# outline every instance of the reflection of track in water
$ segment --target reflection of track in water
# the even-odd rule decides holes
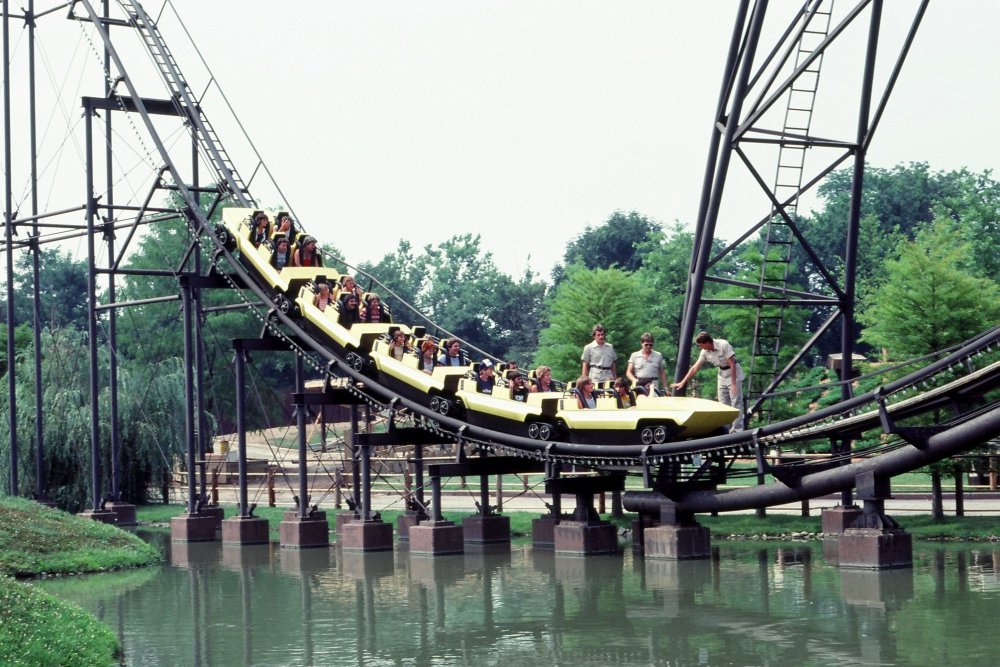
[[[805,499],[852,487],[856,473],[867,470],[886,476],[920,467],[1000,434],[1000,415],[996,401],[974,412],[963,413],[933,432],[904,430],[893,444],[849,452],[849,458],[796,466],[777,466],[765,470],[781,481],[770,485],[721,493],[715,491],[719,478],[736,456],[760,455],[770,446],[810,440],[849,439],[876,428],[893,432],[896,420],[931,414],[945,404],[974,401],[1000,382],[1000,367],[996,362],[977,371],[967,367],[973,357],[986,351],[1000,339],[1000,328],[987,332],[939,361],[877,390],[814,413],[750,431],[706,439],[649,445],[583,444],[560,442],[542,442],[477,426],[433,412],[429,407],[399,396],[361,373],[304,329],[301,323],[278,307],[266,286],[260,285],[221,243],[170,154],[128,76],[121,78],[186,207],[184,213],[199,242],[206,244],[214,258],[213,272],[232,287],[266,327],[267,334],[281,338],[319,372],[353,381],[347,392],[378,410],[409,421],[447,442],[456,442],[486,454],[514,456],[550,465],[569,464],[585,468],[642,474],[647,486],[654,487],[665,481],[673,484],[684,510],[697,511],[741,509]],[[175,103],[186,110],[199,148],[220,179],[220,186],[239,206],[254,207],[251,196],[172,58],[156,59]],[[155,24],[138,3],[122,2],[151,53],[169,53]],[[118,70],[125,75],[125,66],[109,37],[108,30],[89,2],[82,3]],[[941,383],[941,387],[904,398],[902,393],[916,391],[928,383]],[[865,457],[869,459],[832,470],[828,466]],[[944,383],[945,374],[962,373],[959,378]]]

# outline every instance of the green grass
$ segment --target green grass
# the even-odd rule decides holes
[[[53,509],[25,499],[5,497],[0,499],[0,573],[18,577],[104,571],[146,565],[160,561],[161,557],[156,549],[137,537],[118,528]]]
[[[44,665],[81,666],[117,665],[120,651],[114,633],[105,625],[78,607],[37,590],[29,584],[21,583],[0,574],[0,665]]]

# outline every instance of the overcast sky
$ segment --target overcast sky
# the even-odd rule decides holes
[[[350,262],[376,261],[406,238],[419,247],[465,231],[479,234],[502,270],[516,275],[529,267],[547,277],[569,240],[617,210],[635,210],[659,222],[694,222],[723,65],[737,2],[469,1],[294,2],[173,0],[175,6],[241,122],[306,229],[342,249]],[[994,125],[999,98],[1000,51],[995,46],[1000,4],[994,0],[933,1],[868,158],[872,164],[888,167],[903,161],[928,161],[934,169],[998,167],[1000,145]],[[856,39],[825,60],[815,132],[828,135],[856,125],[855,93],[861,43]],[[761,214],[745,177],[731,180],[737,204],[724,209],[718,235],[730,239]],[[913,1],[885,2],[886,52],[912,14]],[[173,34],[168,15],[162,29],[197,92],[205,80]],[[220,100],[209,93],[204,108],[228,146],[232,125]],[[772,0],[766,48],[797,2]],[[245,179],[252,171],[236,148],[230,148]],[[279,196],[266,191],[258,196],[267,203],[281,203]],[[837,2],[839,13],[854,4]]]

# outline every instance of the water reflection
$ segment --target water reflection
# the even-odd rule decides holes
[[[644,559],[631,553],[584,558],[519,547],[435,558],[413,555],[404,549],[367,554],[329,549],[290,550],[268,545],[240,548],[211,543],[167,544],[168,563],[158,570],[41,582],[40,586],[89,608],[118,633],[130,665],[382,665],[517,664],[521,665],[780,664],[815,665],[898,664],[994,664],[989,638],[1000,607],[1000,549],[917,549],[912,569],[882,571],[840,570],[827,562],[819,544],[758,547],[747,543],[720,543],[713,559],[690,561]]]

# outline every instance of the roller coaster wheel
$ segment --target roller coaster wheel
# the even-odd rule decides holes
[[[538,430],[538,439],[544,441],[550,440],[553,435],[553,428],[551,424],[545,423],[540,423]]]
[[[442,397],[439,398],[437,412],[443,416],[448,416],[452,411],[453,402],[448,399]]]
[[[660,425],[655,427],[653,431],[653,439],[656,444],[661,444],[666,441],[668,433],[667,430],[664,426]]]
[[[229,230],[225,225],[218,225],[215,229],[216,236],[221,244],[226,250],[231,251],[235,250],[236,244],[235,239]]]
[[[431,410],[437,412],[439,409],[440,397],[434,395],[430,400],[429,406]]]
[[[360,373],[363,370],[365,361],[363,357],[354,352],[349,352],[346,357],[346,361],[347,361],[351,368]]]
[[[288,315],[292,310],[292,303],[286,295],[278,293],[275,297],[275,302],[278,308],[283,314]]]
[[[644,445],[651,445],[654,441],[654,432],[653,428],[647,426],[642,429],[640,436],[641,440]]]
[[[528,425],[527,433],[528,437],[532,439],[538,439],[539,433],[539,425],[537,422],[533,422]]]

